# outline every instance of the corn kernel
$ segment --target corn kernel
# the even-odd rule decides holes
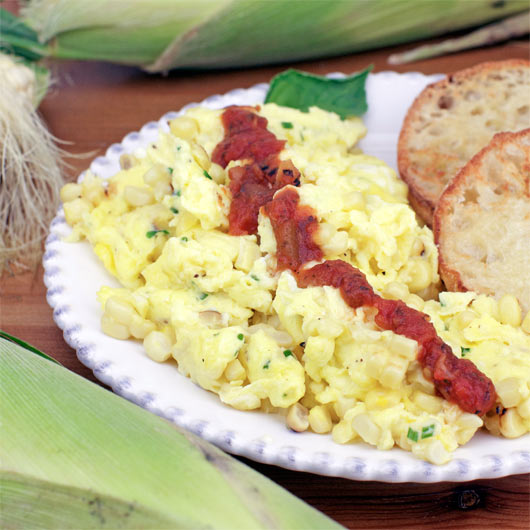
[[[135,310],[130,303],[115,296],[110,296],[107,300],[105,304],[105,312],[113,319],[117,322],[121,324],[128,325],[132,322],[133,318],[136,314]]]
[[[462,330],[468,326],[472,322],[477,318],[477,314],[473,311],[469,309],[467,309],[455,316],[455,320],[458,330]]]
[[[225,182],[226,178],[226,174],[223,168],[219,165],[213,162],[208,170],[209,174],[216,183],[221,184]]]
[[[343,444],[347,443],[353,439],[355,435],[349,422],[343,420],[334,426],[332,430],[332,438],[335,443]]]
[[[127,170],[138,164],[138,159],[133,155],[126,153],[124,153],[120,156],[119,160],[120,168],[124,170]]]
[[[106,313],[104,313],[101,318],[101,329],[105,334],[117,339],[124,340],[128,339],[130,336],[129,330],[127,326],[117,322],[113,319]]]
[[[147,171],[143,174],[143,179],[146,184],[154,188],[160,181],[166,184],[169,184],[171,179],[170,174],[167,167],[161,164],[157,163]]]
[[[399,282],[392,281],[394,282],[390,282],[385,286],[383,291],[387,298],[398,300],[403,300],[407,298],[409,294],[409,291],[406,285]]]
[[[499,302],[499,306],[500,322],[503,324],[508,324],[516,327],[521,324],[521,308],[518,301],[516,297],[512,295],[504,295]]]
[[[309,412],[308,418],[310,427],[314,432],[322,434],[330,432],[332,428],[332,423],[330,414],[327,407],[321,406],[314,406]]]
[[[159,362],[163,362],[171,357],[171,349],[172,345],[170,340],[167,335],[159,331],[153,331],[144,338],[143,345],[149,357],[153,360]]]
[[[520,416],[526,419],[530,419],[530,397],[528,397],[517,406],[517,412],[518,412]]]
[[[366,361],[366,372],[371,378],[378,379],[383,369],[387,363],[388,357],[385,353],[381,352],[371,354]]]
[[[471,307],[480,315],[487,315],[497,320],[499,319],[499,306],[494,298],[483,295],[479,296],[472,302]]]
[[[446,463],[450,460],[451,456],[449,452],[445,449],[442,443],[438,440],[434,440],[429,443],[425,453],[427,460],[434,464],[439,465]]]
[[[194,158],[196,162],[200,165],[203,170],[209,171],[211,165],[211,161],[203,147],[196,143],[191,143],[191,151]]]
[[[156,329],[156,327],[154,323],[139,316],[135,315],[129,325],[129,329],[132,336],[137,339],[144,339],[146,335],[147,335]]]
[[[391,363],[384,367],[379,378],[380,383],[387,388],[396,389],[400,387],[404,379],[408,362],[404,359],[398,358],[394,358]]]
[[[60,197],[63,203],[69,202],[81,197],[82,191],[82,186],[77,183],[68,183],[63,186],[60,191]]]
[[[182,116],[184,117],[178,117],[169,121],[169,125],[171,133],[175,136],[183,139],[188,140],[194,138],[198,134],[199,130],[199,126],[196,120],[192,118]]]
[[[63,206],[66,220],[70,226],[72,226],[82,221],[84,215],[89,213],[91,211],[91,207],[90,203],[86,200],[82,198],[76,198],[66,203],[65,202]]]
[[[226,368],[224,373],[227,380],[230,381],[243,381],[246,377],[246,373],[244,367],[238,359],[235,359],[229,363]]]
[[[124,198],[131,206],[135,207],[139,207],[153,203],[154,198],[152,190],[148,188],[143,188],[136,186],[127,185],[124,189]]]
[[[432,277],[431,266],[428,261],[421,259],[413,259],[410,268],[410,279],[408,283],[409,289],[412,292],[416,292],[421,290],[427,287],[432,281]]]
[[[442,410],[442,399],[436,396],[430,395],[420,391],[416,391],[413,397],[413,401],[423,410],[427,412],[432,414],[436,414]]]
[[[495,389],[502,404],[505,408],[516,407],[522,400],[524,396],[520,390],[521,383],[525,384],[519,379],[515,377],[509,377],[500,381],[495,384]]]
[[[354,417],[352,421],[352,425],[362,439],[366,442],[373,445],[377,445],[379,439],[381,435],[381,430],[370,417],[368,414],[361,413]]]
[[[517,410],[512,408],[507,410],[500,418],[500,430],[501,434],[507,438],[515,438],[523,435],[526,431],[526,427],[521,417],[518,413]]]
[[[302,432],[307,430],[309,426],[308,412],[307,408],[299,403],[294,403],[289,409],[287,414],[286,421],[288,427],[297,432]]]

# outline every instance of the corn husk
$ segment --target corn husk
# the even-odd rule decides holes
[[[494,21],[528,9],[528,0],[506,0],[499,2],[488,0],[320,0],[303,1],[283,0],[134,0],[125,1],[103,0],[32,0],[23,10],[24,19],[36,32],[40,44],[47,47],[45,54],[56,57],[102,60],[138,65],[151,72],[166,71],[175,68],[204,68],[237,67],[290,61],[350,53],[432,37]]]
[[[337,529],[342,527],[261,475],[196,436],[179,430],[172,424],[51,362],[0,337],[0,418],[1,430],[0,457],[0,527],[8,529],[72,529],[105,528],[186,529],[205,528],[229,530],[263,528]]]

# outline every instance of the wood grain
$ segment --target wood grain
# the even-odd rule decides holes
[[[133,68],[96,63],[63,62],[51,64],[56,84],[42,104],[40,109],[52,132],[60,139],[70,143],[62,145],[67,151],[76,155],[90,153],[91,157],[71,158],[68,178],[73,179],[87,167],[92,156],[101,155],[110,144],[121,141],[124,135],[170,110],[176,110],[190,102],[199,101],[212,94],[267,81],[287,65],[238,70],[199,72],[187,71],[172,73],[166,76],[145,74]],[[530,475],[521,475],[492,480],[480,480],[465,484],[448,483],[434,484],[385,484],[373,482],[359,482],[295,472],[240,459],[344,525],[351,529],[422,528],[477,528],[530,529]],[[64,342],[61,332],[53,322],[52,312],[46,302],[41,267],[35,273],[16,276],[5,275],[0,281],[0,328],[29,342],[57,358],[67,368],[95,382],[92,372],[78,361],[73,350]],[[446,73],[484,61],[512,57],[529,58],[530,46],[526,39],[505,44],[392,68],[385,62],[389,53],[410,48],[405,46],[349,56],[288,65],[321,74],[333,71],[352,72],[373,64],[374,70],[419,71],[427,74],[441,72]]]

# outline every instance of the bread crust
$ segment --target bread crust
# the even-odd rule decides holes
[[[475,155],[457,174],[443,192],[434,211],[433,222],[434,239],[439,251],[439,273],[449,291],[464,291],[471,290],[500,297],[504,294],[513,294],[518,298],[523,311],[530,311],[530,128],[515,133],[507,132],[496,134],[488,145]],[[494,244],[506,261],[511,260],[529,265],[511,273],[503,263],[489,264],[489,255],[475,260],[466,254],[471,236],[487,229],[483,222],[486,217],[493,227],[502,223],[502,228],[520,231],[508,240],[496,237]],[[504,277],[487,278],[487,274],[478,279],[463,271],[459,265],[471,259],[471,263],[466,263],[466,269],[469,265],[485,272],[494,265],[496,271],[504,271]],[[516,169],[511,160],[505,158],[512,153],[517,157]],[[502,162],[501,169],[492,169],[492,162]],[[461,231],[455,228],[459,223],[466,227]],[[478,216],[477,211],[486,211],[486,215]],[[495,232],[485,235],[495,239]],[[519,205],[517,209],[513,208],[515,204]]]
[[[400,175],[409,187],[409,203],[428,226],[432,227],[434,209],[443,189],[463,165],[498,132],[520,130],[530,126],[530,114],[518,113],[518,109],[524,109],[528,102],[528,92],[530,88],[530,61],[521,59],[512,59],[503,61],[482,63],[473,67],[450,74],[446,78],[427,86],[416,98],[407,113],[399,136],[397,162]],[[512,100],[505,104],[513,106],[513,112],[505,112],[499,106],[497,101],[504,90],[512,94]],[[523,89],[512,88],[514,71],[518,79],[523,79]],[[444,130],[452,122],[456,130]],[[452,150],[451,143],[457,144],[459,148]],[[483,122],[489,126],[479,126]]]

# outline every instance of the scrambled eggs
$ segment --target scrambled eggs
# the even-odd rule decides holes
[[[234,236],[227,234],[230,200],[228,170],[242,161],[231,162],[225,170],[210,161],[213,149],[223,138],[221,111],[195,108],[170,123],[170,132],[161,132],[158,141],[142,151],[122,157],[122,169],[106,183],[88,172],[81,184],[68,184],[62,191],[66,220],[73,228],[73,239],[87,238],[108,271],[118,279],[124,288],[102,288],[98,295],[103,310],[102,330],[117,339],[142,339],[147,355],[158,362],[176,359],[180,372],[219,396],[224,403],[242,410],[258,409],[284,412],[289,428],[330,434],[338,444],[362,440],[384,451],[396,445],[436,464],[447,462],[456,446],[466,443],[483,424],[493,433],[515,438],[530,430],[530,316],[522,321],[499,313],[499,305],[494,299],[472,293],[439,293],[436,249],[430,229],[420,226],[407,202],[407,187],[387,165],[353,147],[366,131],[360,119],[341,120],[335,115],[314,107],[307,113],[266,103],[258,112],[268,120],[268,129],[287,143],[279,158],[292,161],[301,174],[300,203],[312,206],[319,220],[317,239],[327,259],[341,259],[360,269],[374,289],[386,298],[399,299],[428,314],[438,333],[458,357],[468,358],[495,383],[500,405],[483,418],[467,413],[436,395],[434,385],[426,379],[416,359],[417,342],[377,327],[369,307],[353,310],[343,300],[338,290],[330,287],[299,288],[291,271],[276,272],[276,239],[267,215],[260,213],[258,235]]]

